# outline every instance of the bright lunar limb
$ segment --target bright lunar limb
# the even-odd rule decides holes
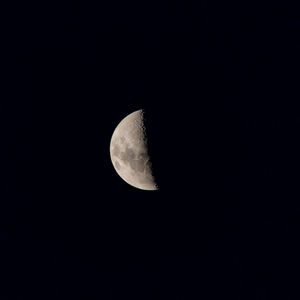
[[[121,121],[116,128],[113,133],[110,144],[110,155],[114,168],[122,179],[129,184],[137,188],[145,190],[156,190],[158,189],[152,172],[151,163],[148,152],[146,131],[144,125],[144,114],[143,110],[139,110],[130,114]]]

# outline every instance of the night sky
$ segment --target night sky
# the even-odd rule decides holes
[[[16,1],[1,9],[2,70],[0,110],[2,155],[1,164],[0,219],[4,225],[0,231],[4,279],[0,299],[140,299],[185,299],[298,299],[299,274],[299,152],[299,63],[299,23],[296,19],[296,8],[283,3],[261,1],[257,6],[250,1],[198,1],[197,5],[182,1],[87,1]],[[159,191],[143,191],[128,185],[116,173],[110,160],[109,143],[115,127],[129,113],[142,108],[147,111],[148,143]]]

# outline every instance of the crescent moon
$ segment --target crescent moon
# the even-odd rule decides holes
[[[148,146],[145,126],[144,125],[144,110],[138,110],[128,115],[118,124],[113,133],[110,144],[110,155],[113,166],[120,177],[129,184],[137,188],[145,190],[158,190],[152,171],[152,166],[148,152]]]

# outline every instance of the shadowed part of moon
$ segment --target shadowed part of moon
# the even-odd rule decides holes
[[[153,177],[150,159],[148,154],[147,143],[143,119],[143,110],[139,110],[132,113],[123,119],[116,128],[112,136],[110,146],[110,153],[112,162],[117,172],[123,180],[135,187],[147,190],[156,190],[157,186]]]

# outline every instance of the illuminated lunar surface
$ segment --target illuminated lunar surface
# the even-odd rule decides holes
[[[152,172],[151,163],[148,153],[146,130],[145,131],[144,122],[143,110],[139,110],[130,114],[121,121],[116,128],[113,133],[110,144],[110,156],[114,167],[119,176],[127,183],[137,188],[145,190],[156,190],[158,189]]]

